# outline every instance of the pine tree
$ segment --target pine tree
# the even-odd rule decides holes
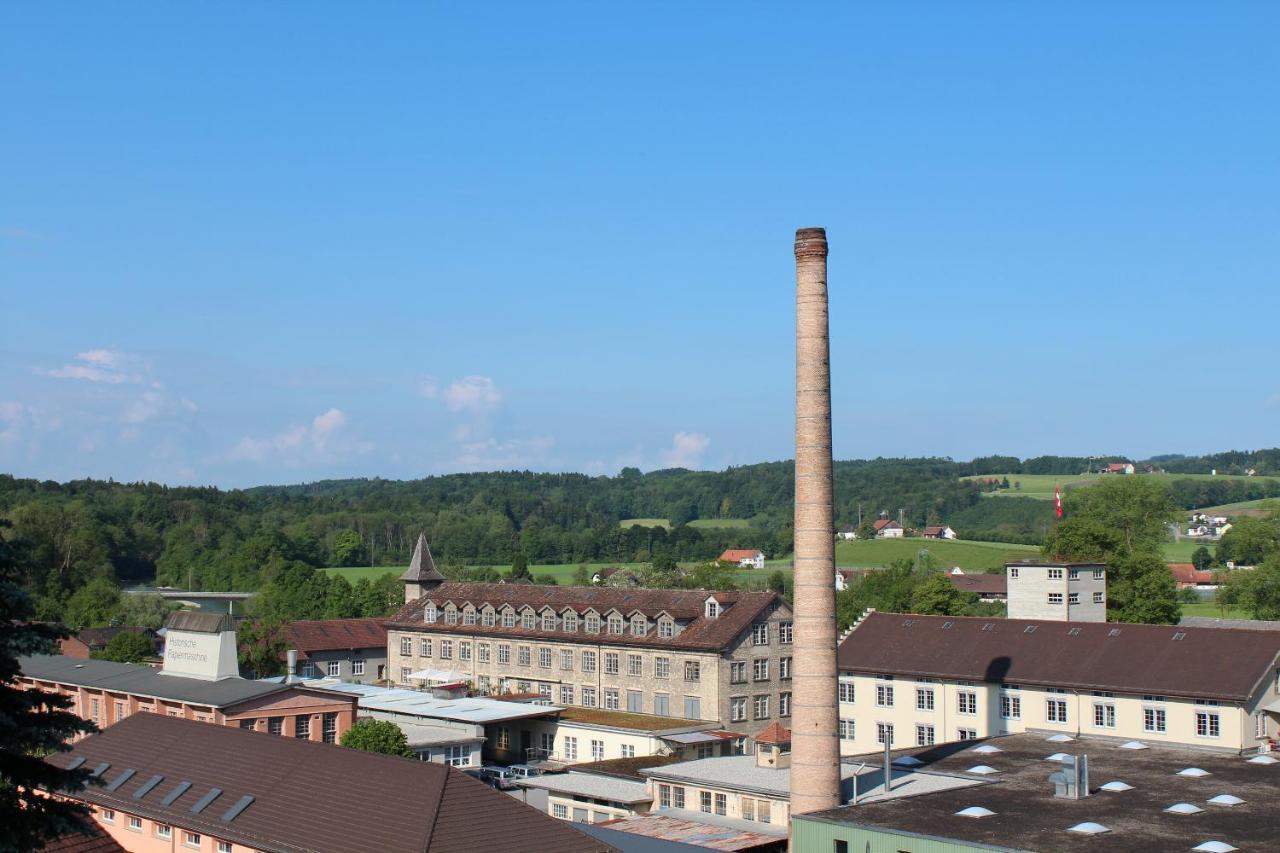
[[[90,812],[86,805],[45,795],[40,791],[73,793],[83,789],[90,778],[86,769],[62,770],[44,761],[43,756],[68,749],[67,741],[78,734],[97,732],[97,727],[66,710],[72,704],[69,698],[37,690],[19,690],[13,683],[19,672],[18,656],[57,653],[57,641],[69,635],[61,628],[30,622],[34,605],[19,584],[19,562],[14,544],[3,537],[9,522],[0,519],[0,828],[0,851],[40,849],[46,841],[62,835],[87,829]]]

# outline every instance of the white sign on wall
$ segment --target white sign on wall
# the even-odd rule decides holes
[[[238,676],[237,652],[234,632],[208,633],[183,631],[171,629],[166,633],[163,672],[167,674],[213,680]]]

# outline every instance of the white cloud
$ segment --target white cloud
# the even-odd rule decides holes
[[[341,409],[331,408],[312,419],[310,423],[296,425],[267,438],[244,437],[226,455],[231,460],[261,461],[269,458],[289,466],[312,462],[328,462],[369,452],[373,446],[370,442],[354,439],[346,435],[347,417]]]
[[[419,379],[418,386],[418,391],[419,395],[427,399],[436,399],[439,394],[439,380],[433,376],[427,375]]]
[[[661,452],[660,456],[664,467],[679,468],[697,468],[701,465],[702,457],[712,441],[706,434],[680,431],[674,435],[672,446]]]
[[[460,453],[451,463],[454,468],[470,471],[526,468],[537,465],[545,460],[547,453],[555,446],[555,439],[549,436],[536,436],[523,439],[498,440],[493,438],[463,444]]]
[[[164,397],[157,391],[148,391],[143,393],[142,397],[129,405],[122,416],[124,421],[130,424],[140,424],[152,419],[162,410],[164,403]]]
[[[137,357],[119,351],[112,348],[99,348],[79,353],[72,362],[55,369],[36,371],[52,377],[110,384],[139,383],[144,380],[140,372],[144,366]]]
[[[502,402],[502,395],[492,379],[482,376],[472,375],[453,381],[441,392],[441,396],[450,411],[471,411],[480,412],[494,410]]]

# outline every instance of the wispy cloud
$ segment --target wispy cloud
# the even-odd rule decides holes
[[[367,453],[374,447],[371,443],[347,435],[348,416],[340,409],[331,408],[312,419],[308,424],[299,424],[266,438],[243,437],[227,454],[227,459],[239,461],[262,461],[269,458],[289,467],[314,462],[330,462]]]
[[[546,460],[547,455],[555,445],[555,439],[549,436],[537,436],[529,438],[502,440],[492,438],[463,444],[460,453],[452,462],[453,467],[463,470],[481,470],[520,469],[539,466]]]
[[[85,351],[77,354],[74,360],[58,368],[46,370],[37,369],[38,373],[61,379],[68,379],[110,384],[140,383],[144,381],[145,366],[138,357],[124,353],[112,348],[99,348]]]
[[[503,397],[492,378],[475,375],[471,375],[453,381],[440,392],[440,396],[451,411],[461,411],[482,412],[494,410],[501,404]]]
[[[712,441],[706,434],[701,433],[680,431],[674,435],[671,447],[662,451],[660,455],[664,467],[681,468],[696,468],[701,465],[703,456]]]

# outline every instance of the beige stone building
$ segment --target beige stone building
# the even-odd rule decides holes
[[[1007,597],[1007,614],[1009,618],[1082,622],[1106,622],[1106,565],[1094,563],[1068,563],[1027,560],[1006,565]]]
[[[870,613],[849,634],[839,648],[839,731],[843,755],[880,751],[886,738],[895,749],[1030,731],[1073,736],[1082,735],[1237,752],[1256,750],[1275,742],[1280,714],[1280,632],[1112,623],[1090,623]]]
[[[791,714],[791,664],[793,629],[790,606],[773,592],[725,592],[444,582],[430,563],[430,552],[422,541],[405,577],[407,603],[388,623],[388,675],[399,683],[414,684],[417,672],[469,682],[482,693],[538,692],[557,705],[633,713],[698,721],[714,721],[747,736]]]

